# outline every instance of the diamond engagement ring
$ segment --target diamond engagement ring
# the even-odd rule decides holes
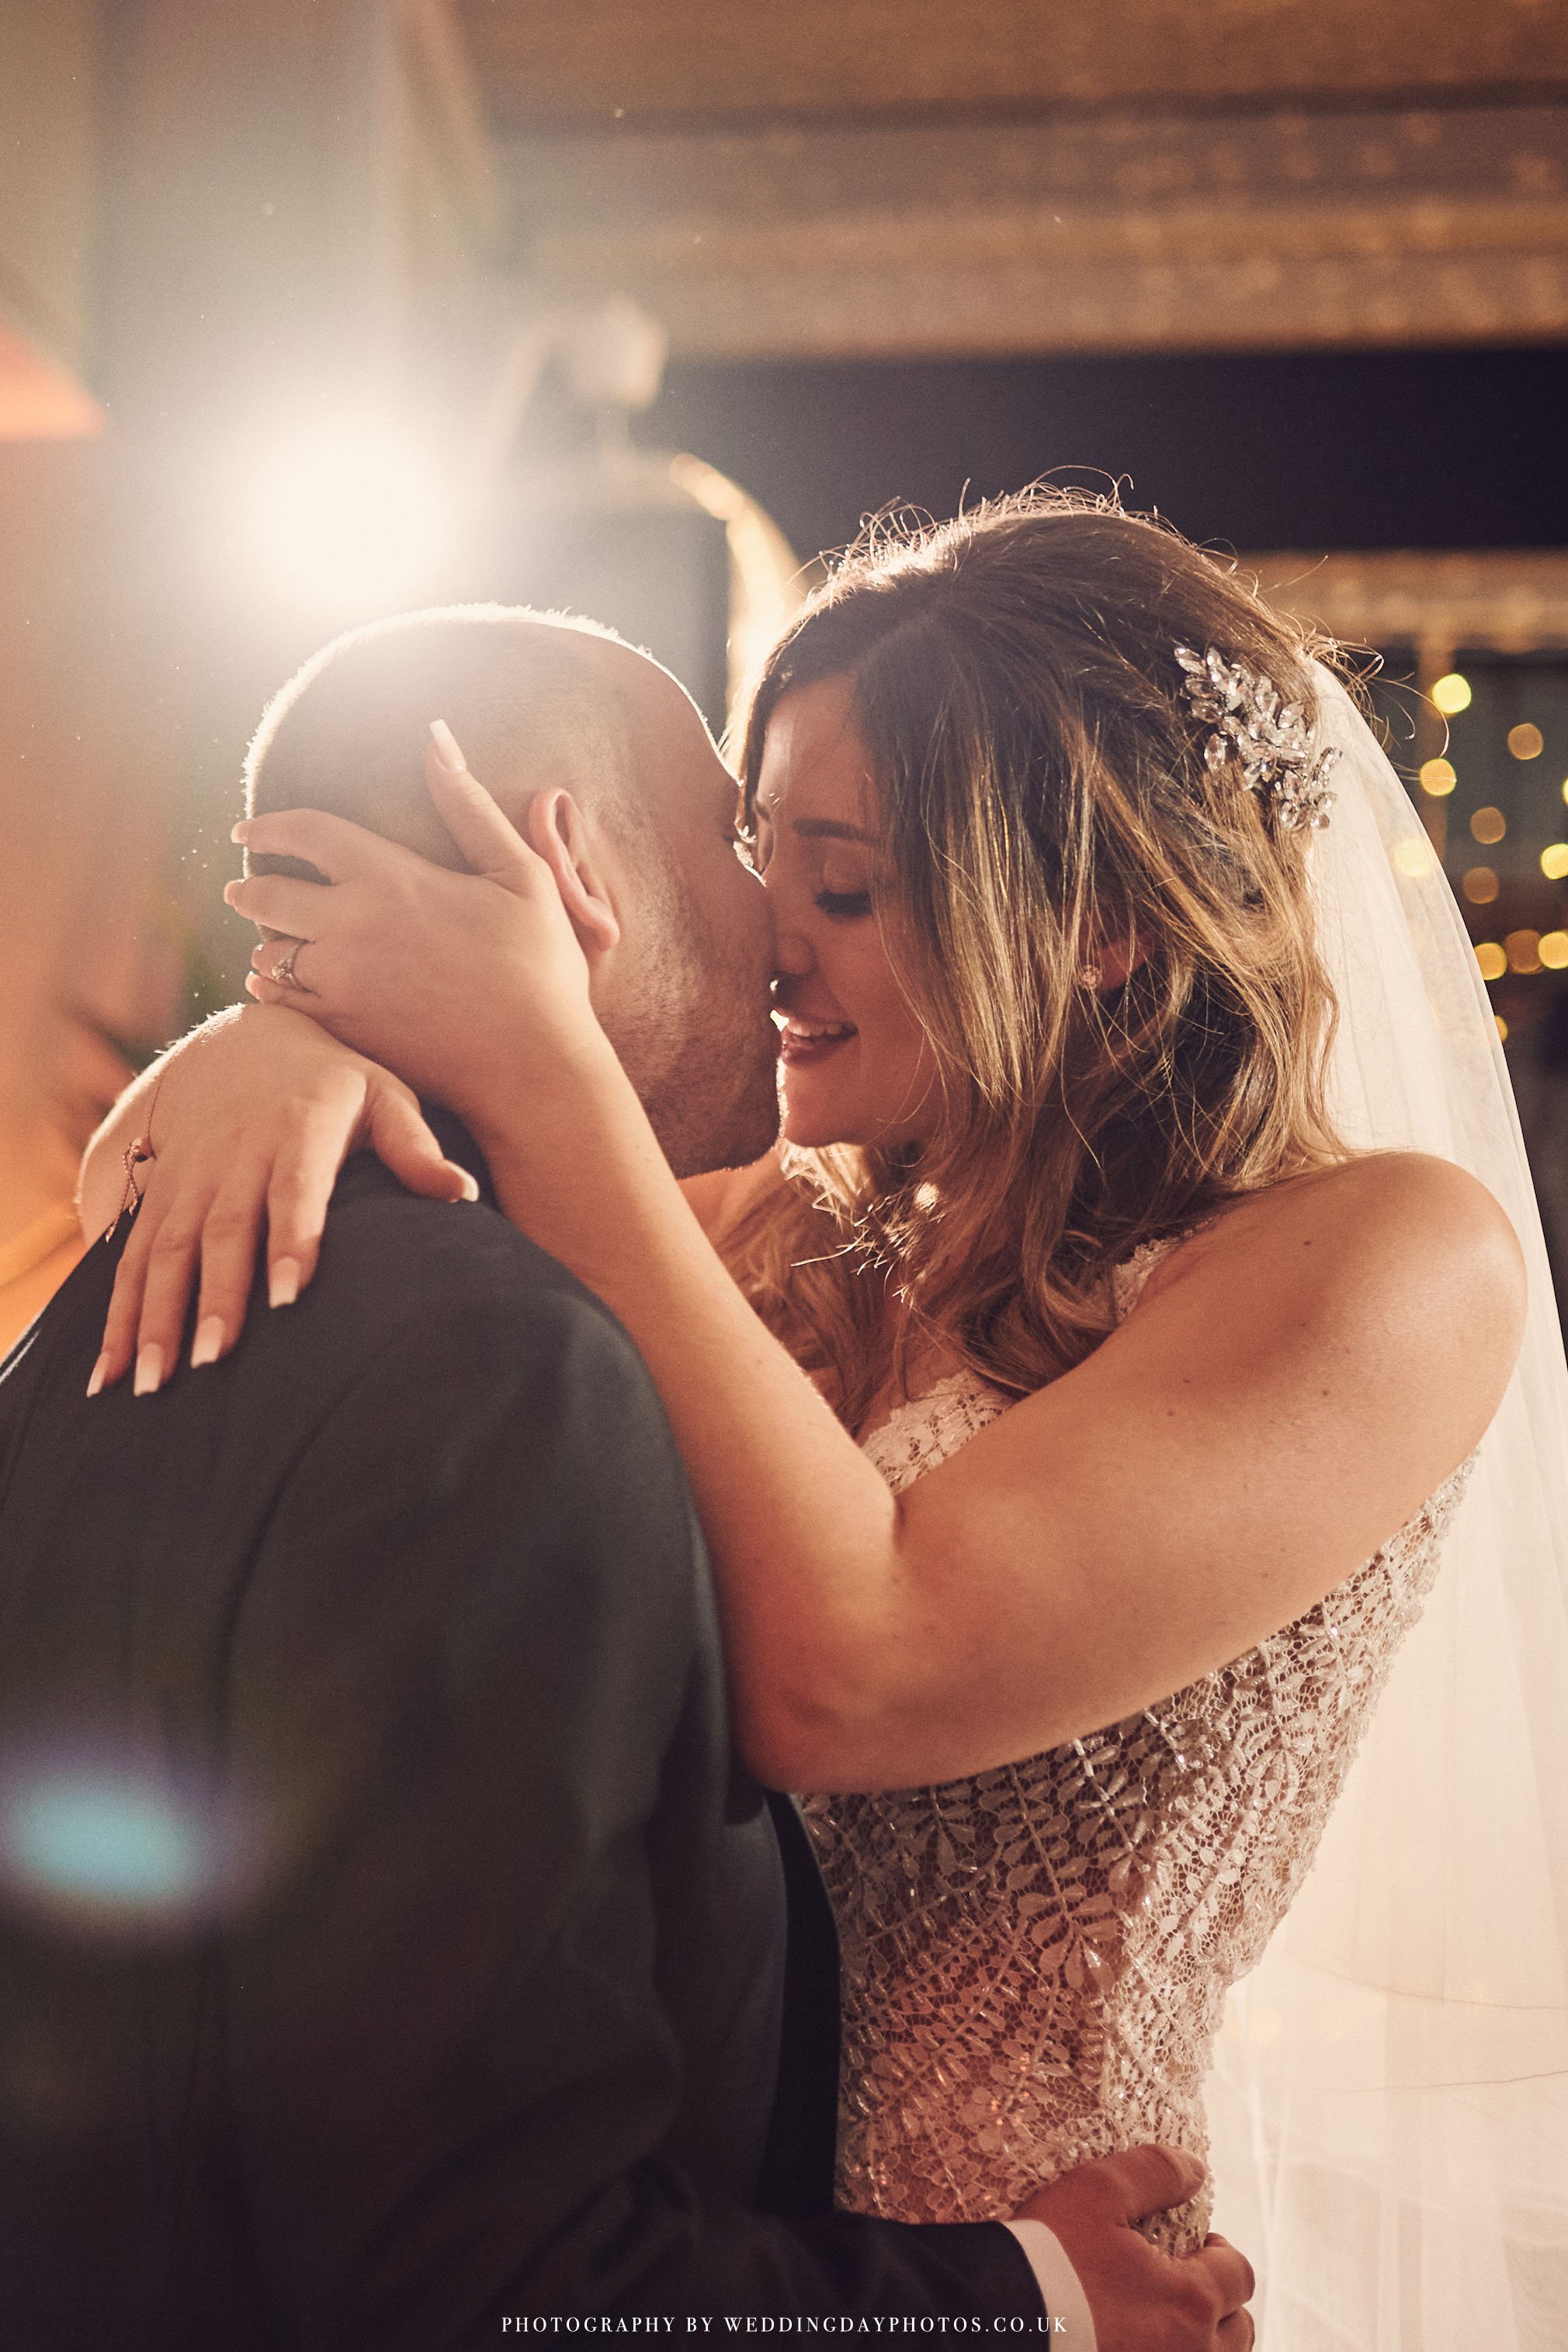
[[[302,991],[305,985],[296,975],[295,966],[297,956],[307,941],[296,940],[289,945],[287,950],[278,961],[273,969],[271,976],[276,984]]]

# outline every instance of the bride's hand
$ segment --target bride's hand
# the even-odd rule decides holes
[[[215,1362],[238,1338],[248,1305],[263,1225],[267,1228],[269,1296],[273,1305],[291,1304],[314,1273],[328,1202],[342,1161],[354,1149],[370,1148],[409,1191],[447,1202],[478,1196],[472,1177],[445,1158],[407,1086],[291,1012],[251,1008],[215,1022],[170,1055],[149,1115],[153,1155],[136,1167],[142,1200],[118,1272],[90,1394],[120,1380],[134,1361],[138,1394],[155,1390],[175,1368],[198,1272],[200,1297],[192,1361]]]
[[[252,857],[303,859],[327,878],[317,883],[264,874],[227,887],[228,904],[271,936],[255,951],[247,990],[261,1003],[301,1012],[457,1111],[478,1132],[493,1126],[521,1100],[546,1106],[558,1078],[604,1056],[606,1044],[591,1008],[587,961],[550,864],[523,839],[466,768],[445,765],[432,746],[426,766],[433,801],[471,870],[453,872],[381,835],[327,814],[303,809],[259,816],[234,829]],[[548,807],[563,796],[541,792],[529,823],[549,841]]]

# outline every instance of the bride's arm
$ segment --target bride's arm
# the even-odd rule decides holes
[[[608,1055],[573,1103],[571,1166],[501,1117],[480,1133],[503,1207],[613,1307],[637,1342],[660,1390],[693,1482],[721,1591],[741,1739],[761,1776],[793,1789],[900,1786],[973,1773],[1121,1719],[1245,1651],[1315,1604],[1405,1520],[1481,1435],[1501,1393],[1516,1342],[1519,1287],[1513,1237],[1482,1190],[1446,1163],[1415,1159],[1368,1162],[1239,1214],[1227,1232],[1192,1246],[1185,1264],[1086,1364],[1000,1418],[896,1499],[804,1375],[750,1312],[681,1201],[623,1074]]]
[[[1489,1194],[1447,1163],[1409,1155],[1363,1161],[1260,1197],[1191,1244],[1134,1315],[1085,1363],[999,1419],[897,1499],[729,1280],[665,1161],[631,1086],[592,1014],[583,964],[550,874],[468,782],[443,786],[442,814],[484,878],[415,871],[406,852],[301,812],[253,823],[249,843],[336,873],[330,908],[281,879],[248,883],[231,895],[256,920],[290,932],[310,923],[318,1014],[357,1045],[436,1070],[482,1147],[508,1213],[608,1302],[636,1339],[658,1382],[693,1483],[720,1588],[740,1740],[763,1778],[795,1789],[898,1787],[994,1767],[1129,1715],[1242,1653],[1323,1598],[1406,1518],[1472,1446],[1495,1411],[1517,1344],[1522,1291],[1517,1244]]]

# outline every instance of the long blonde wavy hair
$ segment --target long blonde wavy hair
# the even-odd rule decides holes
[[[1033,1391],[1086,1357],[1112,1326],[1110,1269],[1141,1243],[1180,1231],[1247,1192],[1346,1156],[1325,1109],[1324,1069],[1335,1013],[1310,919],[1303,832],[1284,831],[1229,761],[1211,772],[1173,648],[1217,646],[1311,709],[1310,645],[1226,569],[1163,525],[1097,498],[1038,488],[936,526],[874,525],[809,602],[763,666],[745,717],[742,773],[749,818],[769,721],[784,695],[826,677],[847,677],[879,797],[890,886],[877,904],[886,952],[937,1060],[942,1105],[937,1135],[918,1152],[843,1147],[784,1152],[781,1175],[726,1238],[730,1267],[769,1327],[826,1385],[853,1429],[917,1335],[934,1335],[984,1378],[1016,1394]],[[1126,941],[1134,962],[1124,986],[1092,984],[1097,940]]]

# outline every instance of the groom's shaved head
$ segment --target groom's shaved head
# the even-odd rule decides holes
[[[515,824],[536,793],[563,789],[583,811],[600,886],[612,896],[619,943],[595,969],[595,1008],[678,1173],[750,1162],[768,1149],[777,1133],[773,1032],[768,1013],[773,940],[763,892],[733,856],[736,791],[691,700],[668,671],[595,625],[493,604],[432,610],[374,625],[336,639],[296,674],[265,711],[246,766],[247,810],[254,815],[306,807],[341,816],[456,869],[465,866],[426,790],[425,761],[431,721],[446,719],[475,775]],[[247,854],[247,870],[323,877],[294,859]]]
[[[499,605],[469,605],[420,612],[359,629],[331,642],[300,668],[267,707],[247,760],[247,814],[310,807],[342,816],[453,867],[463,863],[432,803],[424,782],[431,720],[447,721],[471,768],[515,821],[525,800],[541,788],[564,787],[611,832],[625,839],[640,835],[650,814],[637,788],[630,698],[641,657],[596,625]]]

